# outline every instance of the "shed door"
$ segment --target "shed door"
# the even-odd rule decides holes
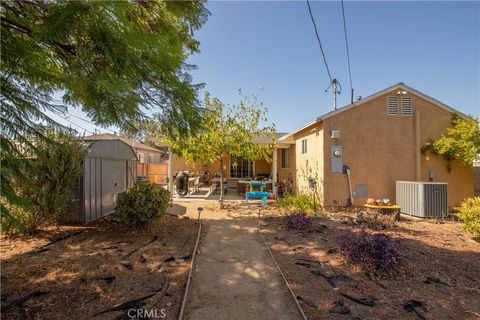
[[[105,160],[104,158],[102,165],[102,216],[113,211],[116,206],[116,199],[118,194],[122,192],[126,189],[126,176],[127,172],[126,168],[127,164],[125,160]]]

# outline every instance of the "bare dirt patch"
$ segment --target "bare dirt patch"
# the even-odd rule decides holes
[[[1,254],[1,282],[2,286],[1,301],[3,319],[110,319],[123,315],[130,309],[157,310],[157,315],[161,315],[163,309],[167,319],[177,319],[189,270],[192,251],[195,243],[198,226],[193,220],[165,216],[154,225],[143,231],[127,231],[121,226],[110,221],[102,221],[86,227],[66,227],[60,230],[43,232],[36,237],[20,238],[10,238],[2,237]],[[101,312],[128,301],[130,307],[115,311]],[[67,235],[73,232],[77,234],[63,240],[50,244],[51,240]],[[139,301],[131,301],[142,297]]]
[[[366,319],[480,319],[480,244],[474,240],[472,236],[462,230],[458,222],[446,221],[439,223],[427,221],[401,221],[381,231],[366,229],[369,233],[382,232],[396,238],[403,239],[401,249],[402,257],[399,269],[392,278],[375,278],[364,273],[360,268],[346,264],[338,252],[336,246],[337,235],[343,231],[357,231],[361,229],[355,221],[356,217],[352,214],[339,213],[326,218],[314,218],[313,231],[301,233],[286,230],[281,215],[265,217],[260,224],[262,231],[276,258],[304,309],[308,319],[341,319],[345,318]]]

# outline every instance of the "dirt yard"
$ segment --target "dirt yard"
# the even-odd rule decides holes
[[[156,315],[165,319],[177,319],[181,304],[190,264],[192,251],[196,240],[198,225],[192,220],[166,216],[149,229],[138,232],[127,231],[121,226],[110,221],[104,221],[82,227],[65,227],[57,231],[46,231],[34,237],[1,238],[1,293],[2,319],[128,319],[127,315],[128,309],[141,310],[155,310]],[[64,235],[75,235],[51,244],[51,239],[60,240]],[[122,310],[107,311],[112,308],[123,303]]]
[[[403,239],[401,247],[402,259],[398,272],[392,277],[380,279],[368,276],[358,267],[347,265],[337,251],[336,244],[337,235],[343,231],[360,231],[354,214],[338,213],[326,218],[322,217],[314,219],[313,231],[303,233],[286,230],[281,216],[273,215],[263,218],[260,224],[264,235],[306,313],[309,319],[480,319],[480,243],[476,242],[472,236],[462,230],[458,222],[446,221],[441,223],[430,221],[403,221],[382,231],[365,229],[369,232],[383,232],[395,238]]]

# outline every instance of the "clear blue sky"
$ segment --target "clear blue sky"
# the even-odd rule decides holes
[[[239,101],[238,89],[242,87],[243,93],[254,93],[264,86],[261,98],[269,109],[269,117],[279,131],[289,131],[332,109],[331,92],[324,92],[329,82],[316,39],[305,1],[292,2],[210,2],[206,4],[211,13],[208,22],[194,35],[201,43],[201,52],[192,56],[189,62],[197,65],[199,69],[192,72],[195,82],[205,83],[207,90],[227,103],[235,103]],[[465,113],[480,116],[480,3],[476,1],[464,2],[437,2],[345,1],[345,7],[355,96],[366,96],[399,82],[403,82]],[[311,1],[312,7],[331,72],[341,82],[344,92],[339,98],[339,107],[350,102],[350,91],[340,2]],[[83,127],[94,128],[86,123],[79,122]]]

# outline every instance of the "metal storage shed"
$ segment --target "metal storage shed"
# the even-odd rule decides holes
[[[96,140],[94,141],[86,141],[85,156],[83,165],[84,169],[84,174],[79,183],[78,193],[79,205],[76,213],[73,218],[74,222],[85,223],[98,219],[115,211],[117,195],[135,184],[136,177],[136,164],[137,160],[136,155],[132,147],[120,140]]]

